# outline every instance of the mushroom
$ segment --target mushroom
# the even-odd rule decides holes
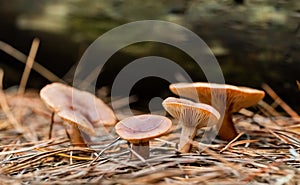
[[[116,118],[113,112],[103,101],[92,94],[88,92],[82,91],[66,85],[59,83],[52,83],[42,88],[40,92],[41,99],[51,108],[58,117],[62,119],[66,128],[67,132],[70,137],[72,145],[77,146],[86,146],[83,136],[84,137],[89,140],[89,136],[87,134],[95,136],[96,134],[94,127],[96,125],[113,126],[116,122]]]
[[[219,128],[218,134],[220,138],[224,140],[229,141],[233,139],[238,135],[233,123],[232,118],[232,114],[239,111],[240,109],[249,107],[254,105],[258,103],[265,95],[264,91],[258,90],[252,88],[244,87],[232,86],[234,85],[221,84],[211,83],[197,82],[195,83],[181,83],[171,84],[169,88],[174,93],[181,96],[193,99],[197,101],[201,101],[202,103],[206,103],[215,107],[221,114],[220,124],[218,124]],[[195,98],[195,92],[197,92],[197,96]]]
[[[219,112],[211,106],[206,104],[200,103],[196,103],[186,99],[181,99],[172,97],[168,97],[170,98],[165,99],[162,104],[166,111],[172,116],[176,119],[178,119],[182,126],[181,134],[179,144],[179,151],[183,153],[189,152],[191,147],[189,140],[193,140],[197,133],[197,129],[208,126],[212,126],[217,123],[220,117]]]
[[[172,124],[171,120],[163,116],[158,115],[146,114],[135,116],[126,118],[117,123],[115,127],[117,133],[122,139],[126,140],[131,143],[131,147],[133,151],[134,151],[138,154],[145,159],[149,157],[149,140],[159,137],[167,133],[170,128],[171,128]],[[135,158],[134,155],[131,155],[131,159]]]

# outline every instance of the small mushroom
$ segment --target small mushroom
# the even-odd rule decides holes
[[[241,109],[249,107],[254,105],[258,103],[265,95],[264,91],[258,90],[252,88],[244,87],[239,87],[231,85],[223,84],[198,82],[194,83],[181,83],[171,84],[169,88],[174,93],[181,96],[193,99],[197,101],[201,101],[202,103],[206,103],[213,106],[221,113],[221,117],[220,121],[222,121],[218,126],[220,127],[218,134],[220,138],[224,140],[229,141],[233,139],[238,135],[233,123],[232,118],[232,113],[237,112]],[[197,93],[197,98],[194,94],[195,90]]]
[[[199,128],[205,127],[209,125],[212,126],[217,123],[220,117],[219,112],[211,106],[206,104],[200,103],[196,103],[186,99],[182,99],[170,97],[163,101],[163,106],[168,113],[176,119],[178,119],[180,123],[181,121],[182,129],[179,144],[179,151],[183,153],[189,152],[191,147],[189,140],[193,140],[196,135]]]
[[[145,159],[149,157],[149,140],[159,137],[167,133],[170,128],[171,128],[172,124],[171,120],[163,116],[157,115],[147,114],[142,115],[134,116],[126,118],[116,124],[115,128],[117,133],[122,139],[126,140],[131,143],[132,150],[138,154]],[[135,156],[131,154],[131,158],[135,158]]]
[[[66,85],[59,83],[54,83],[47,85],[41,89],[40,94],[41,98],[55,113],[59,117],[63,120],[66,127],[67,132],[70,137],[72,145],[77,146],[86,146],[83,136],[84,137],[89,140],[89,136],[86,134],[92,135],[96,135],[95,131],[94,126],[101,124],[105,126],[113,126],[116,122],[116,118],[113,112],[103,101],[92,94],[88,92],[82,91]]]

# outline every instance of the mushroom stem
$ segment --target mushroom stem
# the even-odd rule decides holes
[[[88,146],[85,143],[80,131],[78,127],[74,125],[72,125],[66,129],[68,134],[70,138],[70,141],[73,146],[84,147]]]
[[[138,154],[145,159],[149,158],[150,154],[149,153],[150,149],[149,148],[149,141],[143,141],[136,143],[132,143],[132,150],[133,150]],[[135,159],[137,158],[136,155],[132,154],[131,155],[131,159]]]
[[[238,135],[233,122],[232,119],[232,114],[228,112],[225,112],[225,115],[223,116],[223,120],[221,124],[220,128],[218,132],[218,136],[223,140],[230,141],[236,137]],[[220,120],[222,120],[221,118]]]
[[[179,151],[182,153],[187,153],[189,152],[191,148],[191,144],[190,144],[189,140],[193,140],[197,133],[197,128],[193,127],[189,127],[182,125],[182,129],[179,143]]]

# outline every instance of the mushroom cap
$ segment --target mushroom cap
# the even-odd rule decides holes
[[[132,143],[136,143],[149,141],[149,140],[160,136],[163,135],[171,128],[172,124],[171,120],[166,117],[158,115],[147,114],[143,114],[143,115],[134,116],[126,118],[118,122],[115,127],[117,134],[122,138]]]
[[[221,108],[217,106],[226,106],[226,108],[233,112],[236,112],[243,108],[249,107],[258,103],[265,95],[264,91],[259,90],[247,87],[240,87],[232,85],[224,84],[209,83],[201,82],[197,82],[193,83],[181,83],[171,84],[169,87],[171,91],[175,94],[196,100],[200,100],[202,103],[206,103],[212,105],[212,94],[214,94],[213,98],[214,97],[220,99],[216,101],[216,108]],[[222,99],[222,97],[227,97],[225,98]]]
[[[49,118],[51,115],[51,111],[46,107],[44,103],[39,96],[38,92],[32,91],[28,91],[30,92],[26,92],[24,95],[20,96],[14,93],[7,93],[6,96],[9,106],[13,109],[28,109],[33,113],[38,113],[46,118]]]
[[[54,83],[47,85],[41,89],[40,94],[42,100],[61,118],[69,123],[77,125],[81,130],[89,134],[96,135],[94,125],[102,124],[106,126],[109,125],[114,125],[116,122],[116,118],[113,112],[103,101],[92,94],[88,92],[79,90],[69,86],[59,83]]]
[[[207,126],[209,122],[210,123],[216,124],[220,117],[219,113],[216,109],[209,105],[201,103],[196,103],[186,99],[181,99],[172,97],[168,97],[170,98],[165,99],[162,104],[166,111],[170,113],[174,118],[179,120],[181,121],[183,125],[190,127],[195,127],[199,128]]]

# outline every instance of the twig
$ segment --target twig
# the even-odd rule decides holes
[[[32,139],[28,135],[30,132],[22,126],[19,122],[15,117],[11,111],[7,101],[6,96],[3,90],[3,79],[4,73],[2,69],[0,69],[0,104],[2,108],[3,111],[7,117],[9,121],[16,130],[21,133],[27,138],[25,139]]]
[[[120,140],[120,137],[117,138],[112,142],[107,145],[104,149],[99,152],[97,157],[92,161],[91,161],[89,165],[88,164],[89,167],[93,165],[94,162],[98,160],[101,155],[108,149],[112,146],[113,146],[113,144]]]
[[[231,146],[232,144],[233,143],[245,133],[243,132],[242,132],[237,135],[239,136],[237,136],[226,145],[220,152],[221,153]]]
[[[267,129],[270,133],[282,141],[283,143],[288,144],[289,142],[284,138],[280,136],[276,133],[270,129]]]
[[[255,142],[257,142],[260,140],[246,140],[236,141],[239,137],[243,135],[245,133],[240,133],[236,138],[231,141],[221,150],[220,149],[220,153],[221,153],[228,149],[228,148],[232,148],[231,147],[243,144],[247,144]]]
[[[299,116],[294,110],[281,99],[269,85],[265,84],[263,84],[262,87],[270,96],[274,101],[274,103],[276,103],[280,106],[285,110],[287,114],[294,118]]]
[[[26,62],[25,67],[21,80],[18,91],[18,95],[23,95],[25,91],[26,86],[30,73],[31,69],[33,65],[36,54],[39,46],[40,40],[38,38],[34,38],[34,40],[33,40],[29,54],[29,55]]]
[[[27,57],[26,55],[14,48],[8,44],[2,41],[0,41],[0,50],[4,51],[6,53],[15,58],[19,61],[23,63],[26,63]],[[32,67],[33,69],[47,79],[52,82],[56,81],[65,82],[53,73],[41,65],[37,62],[35,60],[35,62]]]
[[[260,100],[262,101],[258,102],[258,105],[262,107],[262,109],[263,109],[272,116],[276,116],[274,117],[279,116],[280,116],[282,115],[278,112],[271,106],[264,101]]]
[[[53,129],[54,119],[55,114],[53,111],[51,114],[51,121],[49,130],[48,139],[51,139],[52,137],[52,133]]]

